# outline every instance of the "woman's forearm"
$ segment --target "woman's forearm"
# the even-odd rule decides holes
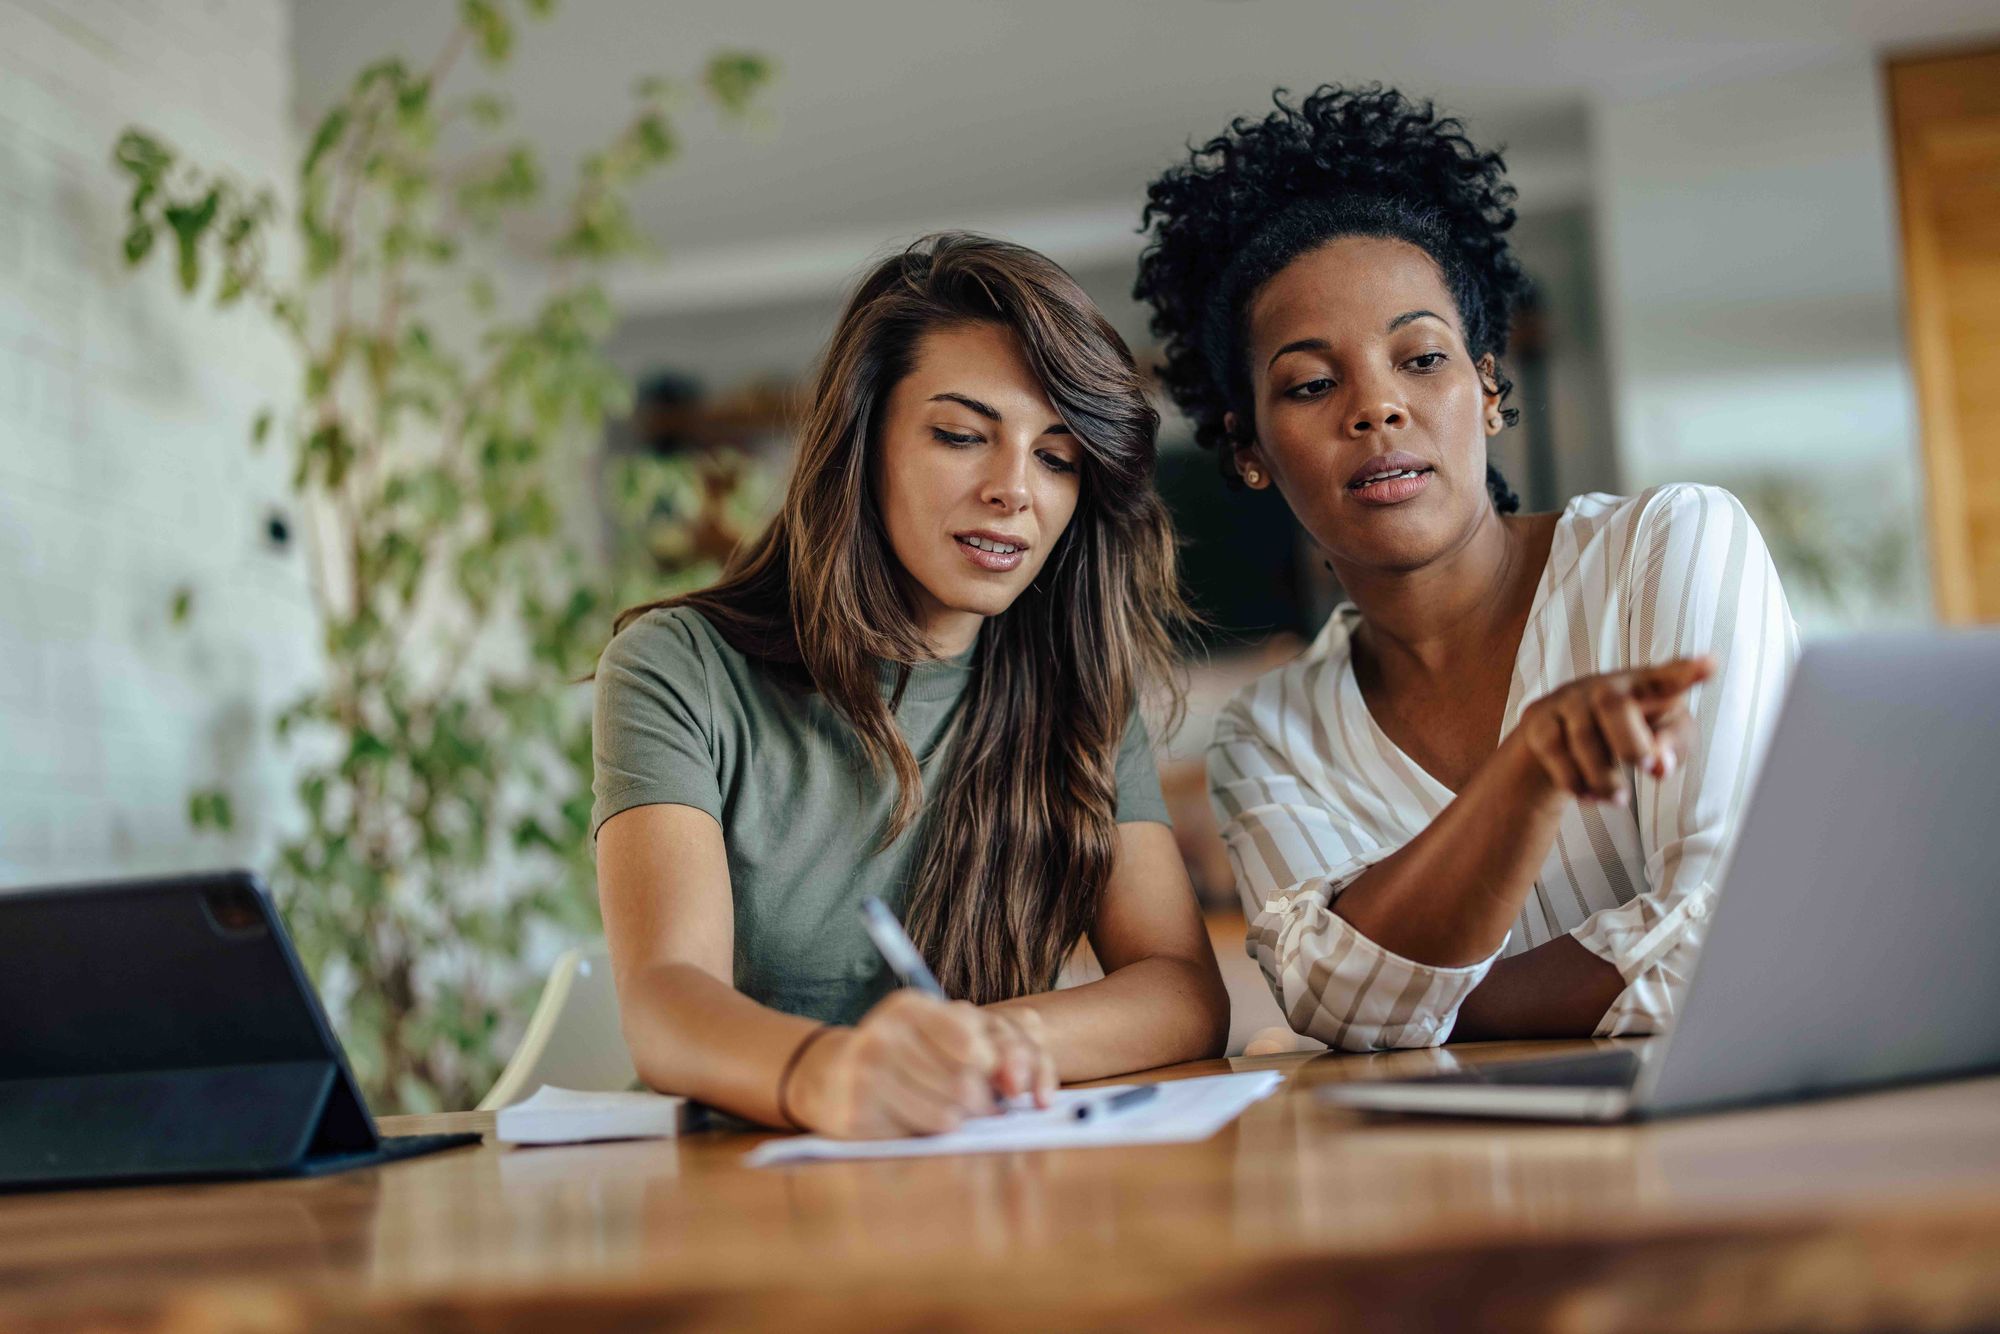
[[[1518,955],[1499,960],[1461,1005],[1451,1037],[1455,1040],[1580,1037],[1591,1035],[1627,984],[1617,968],[1583,946],[1571,935],[1563,934]]]
[[[1486,958],[1501,946],[1546,858],[1570,795],[1549,785],[1536,762],[1519,747],[1503,743],[1444,810],[1406,846],[1361,874],[1334,900],[1333,911],[1379,945],[1414,962],[1441,967],[1464,967]]]
[[[684,963],[649,967],[622,1001],[626,1040],[641,1080],[656,1091],[681,1095],[762,1124],[786,1125],[777,1104],[777,1082],[794,1049],[819,1025],[763,1006],[701,969]],[[1029,1005],[1040,1015],[1060,1080],[1075,1081],[1220,1055],[1228,1034],[1228,1001],[1211,966],[1160,955],[1136,962],[1086,986],[1006,1002],[995,1009]],[[800,1095],[814,1082],[804,1066],[830,1057],[849,1034],[835,1033],[815,1043],[793,1076],[792,1114],[801,1114]]]
[[[1230,1003],[1213,963],[1159,954],[1132,962],[1091,983],[998,1003],[994,1008],[1028,1007],[1039,1013],[1060,1080],[1068,1082],[1098,1078],[1221,1055],[1227,1041]]]
[[[620,998],[624,1032],[638,1075],[647,1086],[661,1092],[682,1095],[764,1125],[785,1125],[777,1103],[777,1083],[786,1063],[801,1042],[819,1026],[812,1021],[762,1006],[713,975],[691,964],[673,963],[648,966]],[[815,1042],[815,1048],[827,1047],[839,1034]],[[807,1052],[808,1061],[822,1053]]]

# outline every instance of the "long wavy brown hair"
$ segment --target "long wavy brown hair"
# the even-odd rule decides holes
[[[936,233],[875,266],[848,300],[816,374],[787,495],[769,528],[738,552],[720,581],[705,590],[623,611],[616,628],[659,606],[698,609],[735,648],[802,688],[816,690],[853,725],[878,779],[892,772],[900,791],[881,838],[884,848],[917,827],[923,840],[904,917],[910,934],[951,996],[983,1003],[1047,989],[1067,952],[1092,923],[1117,850],[1117,753],[1143,690],[1157,688],[1177,721],[1182,698],[1174,677],[1173,633],[1193,617],[1179,594],[1172,524],[1152,484],[1158,421],[1126,344],[1065,270],[1035,251],[970,233]],[[983,626],[941,770],[930,793],[893,714],[910,666],[933,659],[916,617],[909,576],[893,557],[872,481],[879,426],[892,390],[911,369],[926,334],[978,321],[1014,332],[1045,393],[1082,448],[1080,496],[1074,515],[1031,588]],[[902,665],[892,696],[883,698],[878,663]]]

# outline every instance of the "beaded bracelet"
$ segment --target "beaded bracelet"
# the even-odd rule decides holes
[[[805,1037],[794,1049],[788,1058],[777,1081],[776,1098],[777,1111],[781,1120],[795,1129],[804,1130],[804,1126],[791,1114],[788,1104],[789,1083],[807,1050],[819,1039],[835,1029],[835,1024],[821,1024]]]

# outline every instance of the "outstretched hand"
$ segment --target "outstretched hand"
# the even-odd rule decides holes
[[[1529,705],[1509,741],[1529,753],[1552,789],[1583,799],[1625,804],[1631,800],[1625,774],[1626,766],[1664,780],[1685,760],[1694,739],[1693,720],[1686,707],[1686,693],[1716,670],[1713,658],[1701,656],[1623,671],[1587,676],[1567,684]]]

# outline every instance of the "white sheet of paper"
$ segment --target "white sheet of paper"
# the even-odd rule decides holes
[[[1162,1081],[1158,1096],[1140,1106],[1085,1122],[1076,1121],[1072,1110],[1078,1103],[1098,1099],[1134,1086],[1122,1085],[1056,1092],[1049,1109],[1017,1106],[1001,1114],[969,1120],[956,1131],[935,1136],[882,1140],[835,1140],[811,1135],[767,1141],[745,1157],[751,1167],[814,1160],[850,1160],[1043,1149],[1193,1142],[1208,1138],[1252,1104],[1273,1092],[1283,1080],[1277,1071],[1265,1071]]]

